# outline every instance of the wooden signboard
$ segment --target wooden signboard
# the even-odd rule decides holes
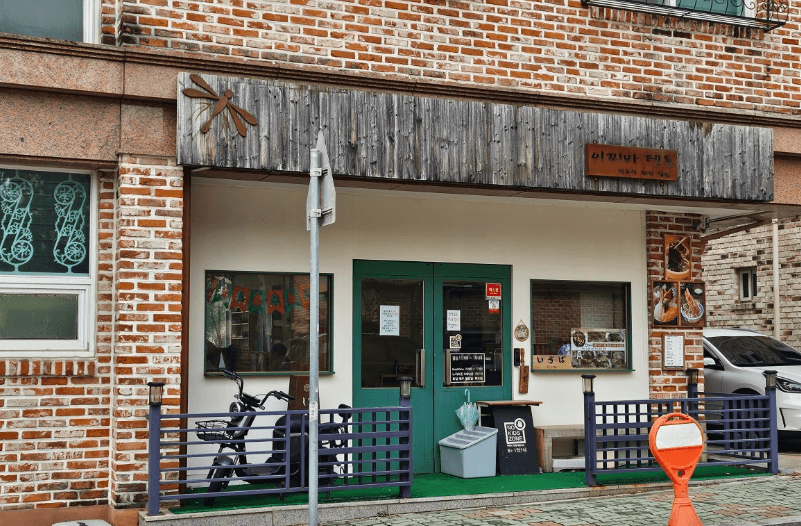
[[[519,380],[519,393],[524,394],[528,393],[529,375],[530,374],[528,365],[525,365],[525,351],[521,349],[520,357]]]
[[[545,370],[572,369],[571,355],[536,355],[532,357],[532,368],[536,370]]]
[[[588,143],[585,150],[586,175],[594,177],[610,177],[668,181],[677,181],[678,177],[677,166],[678,162],[676,150],[670,150],[627,147],[623,146]]]

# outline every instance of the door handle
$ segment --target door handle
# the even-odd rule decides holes
[[[416,352],[415,375],[415,381],[418,387],[425,387],[425,348],[422,349],[417,349]]]

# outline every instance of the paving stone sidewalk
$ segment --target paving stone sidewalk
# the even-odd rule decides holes
[[[406,514],[326,523],[326,526],[376,526],[380,525],[407,526],[648,526],[667,525],[673,500],[673,491],[669,490],[610,497],[585,498],[553,502]],[[785,475],[690,487],[690,498],[704,526],[787,525],[801,525],[801,476]]]

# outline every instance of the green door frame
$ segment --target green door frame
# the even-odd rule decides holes
[[[413,388],[412,393],[414,449],[414,469],[416,473],[438,472],[440,468],[438,441],[462,428],[454,412],[466,399],[463,387],[443,387],[443,351],[442,347],[444,327],[442,289],[444,282],[457,281],[496,282],[502,285],[501,307],[503,332],[502,345],[503,365],[502,386],[484,387],[469,387],[472,400],[510,400],[512,395],[511,338],[511,269],[507,266],[468,264],[354,260],[353,285],[353,399],[355,407],[395,406],[398,401],[398,388],[379,388],[361,389],[362,364],[361,359],[361,291],[362,279],[422,279],[424,288],[425,386]]]

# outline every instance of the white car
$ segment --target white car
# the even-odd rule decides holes
[[[724,393],[765,394],[765,378],[762,373],[767,370],[777,370],[777,389],[776,393],[779,431],[801,431],[801,352],[771,337],[754,330],[743,329],[706,328],[703,332],[704,360],[704,391],[711,393]]]

